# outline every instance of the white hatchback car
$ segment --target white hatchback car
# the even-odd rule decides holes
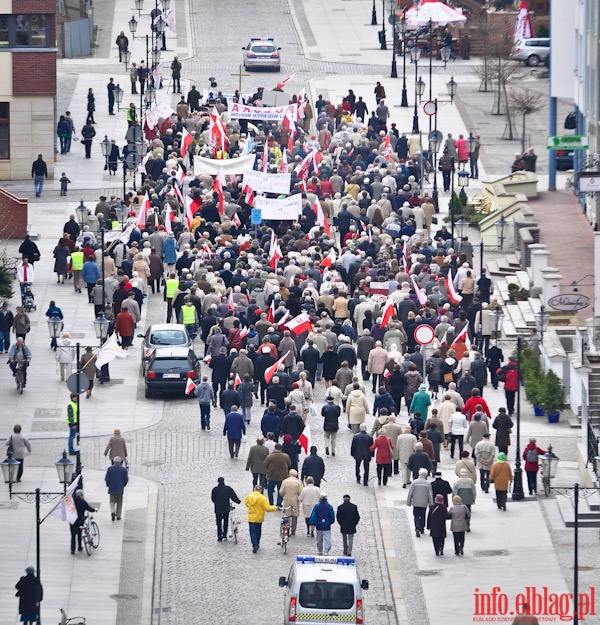
[[[281,48],[276,46],[273,38],[252,38],[250,42],[246,47],[242,48],[244,52],[243,57],[243,65],[245,70],[259,68],[272,69],[279,72],[281,68],[281,60],[279,51]]]
[[[524,62],[527,66],[536,67],[547,58],[550,53],[550,38],[531,38],[529,39],[523,39],[516,42],[509,57],[513,60]]]

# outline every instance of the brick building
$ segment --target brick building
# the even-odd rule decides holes
[[[55,102],[57,90],[56,71],[57,50],[56,45],[56,0],[0,0],[0,180],[30,178],[32,161],[41,153],[48,165],[50,178],[54,172],[55,131],[57,120],[55,116]]]

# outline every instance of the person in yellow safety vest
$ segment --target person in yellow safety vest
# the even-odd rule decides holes
[[[68,446],[70,455],[75,455],[79,451],[75,449],[74,442],[79,430],[79,416],[78,395],[72,393],[70,396],[70,401],[67,407],[67,416],[66,420],[69,427],[69,433]]]
[[[192,340],[195,340],[197,332],[198,320],[197,309],[191,301],[189,296],[184,296],[184,304],[181,309],[180,316],[180,323],[186,326]]]
[[[130,103],[129,107],[126,110],[126,119],[128,123],[128,127],[130,127],[135,124],[137,120],[136,115],[136,108],[134,103]]]
[[[84,258],[84,254],[77,245],[71,253],[71,268],[73,275],[73,284],[75,292],[81,293],[81,288],[83,284],[82,276],[81,275],[85,260]]]
[[[173,311],[173,299],[179,285],[179,281],[176,276],[176,272],[171,272],[165,282],[164,294],[164,298],[167,303],[167,318],[166,323],[170,323]]]
[[[111,230],[119,230],[121,226],[121,222],[120,222],[117,220],[113,220],[111,223]]]

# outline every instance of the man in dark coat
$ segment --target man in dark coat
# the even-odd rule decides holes
[[[122,464],[122,459],[118,456],[113,457],[113,464],[107,470],[105,477],[105,481],[110,497],[110,504],[112,521],[121,520],[123,495],[125,487],[128,482],[128,471]]]
[[[326,446],[325,450],[327,455],[329,455],[329,443],[331,447],[332,456],[335,456],[336,442],[336,438],[339,427],[339,419],[341,412],[340,407],[333,403],[333,397],[327,396],[326,400],[327,402],[322,409],[321,414],[324,418],[323,426],[324,434],[324,438]]]
[[[212,489],[211,498],[214,505],[215,514],[217,527],[218,541],[227,540],[229,516],[231,501],[240,504],[241,502],[234,490],[229,486],[226,485],[223,477],[219,477],[217,486]]]
[[[351,497],[347,494],[343,496],[343,503],[337,508],[336,519],[339,524],[343,539],[343,554],[350,557],[352,554],[353,540],[357,525],[360,521],[360,517],[357,506],[350,502]]]
[[[22,576],[15,587],[19,598],[19,613],[21,616],[21,621],[27,625],[31,625],[39,620],[39,614],[40,604],[43,599],[43,588],[36,575],[34,567],[28,566],[26,569],[26,576]]]
[[[223,436],[227,436],[229,452],[231,459],[238,457],[242,438],[246,433],[246,428],[243,416],[238,410],[238,406],[234,405],[226,416],[223,428]]]
[[[273,433],[273,439],[278,442],[281,425],[280,418],[277,413],[275,404],[269,404],[267,411],[262,417],[260,426],[263,435],[266,439],[269,432]]]
[[[222,392],[221,397],[221,406],[224,411],[225,416],[230,412],[233,405],[240,406],[240,395],[238,391],[234,388],[234,381],[230,380],[227,384],[227,389]]]
[[[448,504],[448,497],[452,492],[452,487],[449,482],[443,479],[441,472],[435,472],[435,479],[431,483],[432,490],[434,499],[436,495],[441,495],[444,499],[444,504],[447,508]]]
[[[304,481],[309,475],[313,478],[315,486],[320,487],[321,481],[323,478],[325,471],[325,465],[323,459],[317,455],[317,446],[311,446],[309,455],[305,459],[302,466],[301,479]]]
[[[367,432],[367,425],[363,422],[360,426],[360,431],[353,436],[351,446],[351,454],[355,461],[355,467],[356,481],[360,484],[360,471],[361,463],[363,466],[363,485],[368,487],[369,471],[371,456],[370,448],[373,444],[373,438]]]
[[[419,476],[419,469],[425,469],[428,473],[432,473],[433,466],[429,455],[423,451],[423,446],[421,442],[415,444],[415,450],[409,457],[407,464],[408,469],[412,472],[413,479],[417,479]]]
[[[271,402],[275,403],[278,408],[282,410],[285,408],[285,398],[287,394],[287,390],[280,382],[279,376],[275,375],[272,379],[272,383],[267,387],[266,395],[267,403]]]
[[[293,442],[297,442],[305,427],[305,424],[302,418],[296,411],[295,405],[290,405],[290,411],[283,419],[281,423],[280,435],[291,434]]]
[[[226,354],[227,350],[225,347],[221,347],[219,353],[211,359],[209,366],[212,370],[212,384],[215,396],[219,398],[219,404],[222,405],[220,394],[226,389],[226,385],[229,377],[232,361],[231,357]]]
[[[302,360],[304,364],[305,369],[310,372],[312,380],[315,380],[316,378],[317,367],[319,362],[320,357],[320,353],[318,349],[314,346],[313,342],[310,338],[307,342],[307,346],[301,353]]]

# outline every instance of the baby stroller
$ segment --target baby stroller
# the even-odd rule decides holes
[[[23,283],[21,288],[22,294],[22,305],[25,311],[29,312],[36,309],[35,298],[33,293],[31,289],[31,283]]]

